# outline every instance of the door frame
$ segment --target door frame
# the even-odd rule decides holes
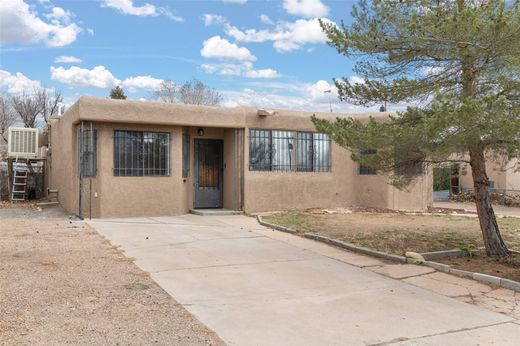
[[[194,165],[193,186],[193,209],[218,208],[223,208],[224,182],[224,139],[218,139],[194,138],[194,145],[193,158]],[[220,191],[219,196],[219,201],[218,205],[212,206],[197,206],[197,196],[199,173],[199,162],[198,158],[199,150],[198,143],[210,143],[216,146],[219,154],[218,166],[219,178],[219,185],[218,187]]]

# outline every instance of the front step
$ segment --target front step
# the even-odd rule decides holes
[[[242,215],[245,213],[242,211],[233,210],[221,209],[190,209],[190,213],[195,215],[204,216],[217,216],[236,215]]]
[[[56,206],[60,205],[59,204],[59,202],[55,201],[49,201],[45,202],[42,202],[36,203],[36,206],[42,208],[42,209],[45,208]]]

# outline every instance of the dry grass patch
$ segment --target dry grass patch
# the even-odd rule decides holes
[[[311,212],[288,212],[263,217],[266,221],[296,230],[301,233],[311,232],[357,245],[393,254],[402,255],[407,251],[412,251],[421,253],[434,251],[460,249],[469,250],[483,246],[482,237],[477,217],[471,217],[444,215],[410,215],[402,213],[360,213],[318,214]],[[506,259],[490,259],[483,255],[476,255],[471,257],[447,258],[439,261],[459,269],[493,275],[520,281],[520,256],[516,255]],[[520,218],[510,217],[498,218],[498,223],[504,240],[510,249],[520,251]]]
[[[483,246],[481,234],[477,218],[445,215],[410,215],[402,213],[355,213],[333,214],[317,214],[305,212],[288,212],[263,217],[266,221],[294,229],[300,232],[311,232],[358,245],[385,252],[400,255],[408,251],[423,252],[458,249],[470,249]],[[520,250],[520,218],[506,217],[497,219],[504,239],[511,249]]]

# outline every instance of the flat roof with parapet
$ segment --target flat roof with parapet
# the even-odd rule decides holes
[[[211,127],[242,128],[266,125],[273,127],[287,125],[291,128],[303,127],[308,128],[311,123],[309,118],[314,114],[320,118],[333,120],[337,118],[355,117],[362,120],[370,117],[381,118],[387,118],[391,113],[381,112],[354,113],[350,114],[342,113],[311,112],[277,109],[258,109],[250,107],[215,107],[195,105],[164,103],[160,102],[107,99],[87,96],[83,96],[68,109],[62,117],[74,117],[71,121],[75,124],[81,121],[92,122],[127,123],[131,124],[192,126]],[[60,117],[53,117],[53,119],[59,119]]]

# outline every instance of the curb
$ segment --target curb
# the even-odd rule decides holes
[[[444,250],[442,251],[437,251],[421,253],[425,260],[431,261],[432,260],[449,257],[462,257],[469,254],[468,253],[467,251],[459,250]]]
[[[296,230],[289,228],[273,224],[270,223],[263,220],[262,216],[259,215],[256,217],[259,224],[279,231],[292,234],[296,234],[298,233]]]
[[[355,245],[316,234],[307,232],[303,233],[303,237],[331,245],[354,252],[401,263],[405,263],[428,266],[438,271],[465,278],[469,278],[479,282],[491,284],[518,292],[520,292],[520,282],[486,274],[455,269],[448,265],[428,260],[419,263],[416,259],[409,258],[402,256],[390,254],[384,252],[372,250],[364,247],[360,247]],[[465,252],[461,250],[448,250],[446,251],[440,251],[421,254],[429,259],[434,259],[441,258],[442,253],[448,256],[456,256]],[[293,234],[298,234],[297,230],[269,223],[263,220],[261,216],[257,216],[257,220],[261,225],[283,232]]]
[[[359,247],[355,245],[341,241],[318,235],[313,233],[303,233],[303,237],[319,241],[339,247],[345,249],[355,252],[372,256],[402,263],[406,263],[406,259],[404,256],[400,256],[377,251],[362,247]]]

